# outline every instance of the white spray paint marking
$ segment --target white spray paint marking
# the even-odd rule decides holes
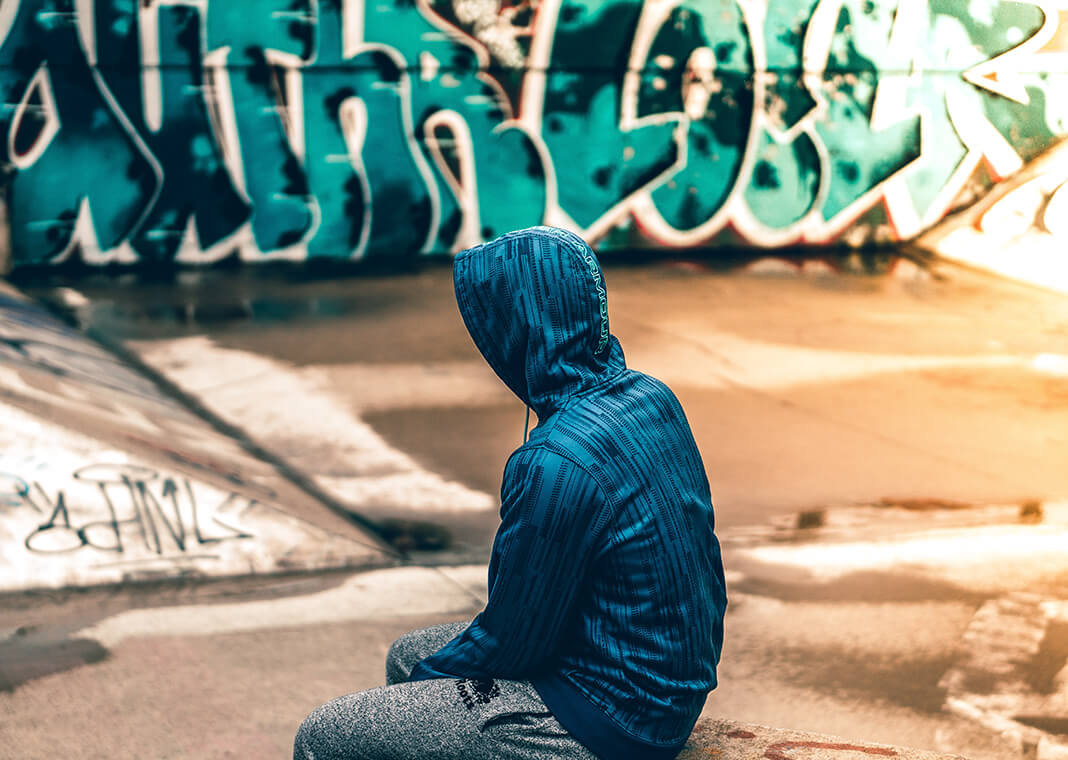
[[[344,399],[328,390],[326,374],[317,369],[304,370],[248,352],[221,348],[205,337],[192,337],[169,341],[131,344],[144,360],[226,420],[244,430],[252,439],[316,480],[319,485],[357,510],[382,508],[453,511],[490,510],[497,502],[489,495],[448,480],[419,466],[412,458],[391,446],[357,415]]]
[[[1068,572],[1068,556],[1063,549],[1068,543],[1068,502],[1043,504],[1043,522],[1036,524],[1010,523],[975,525],[963,527],[907,531],[874,539],[857,540],[856,536],[878,531],[878,526],[857,527],[851,540],[820,540],[817,533],[806,543],[777,543],[735,548],[735,552],[764,563],[793,567],[817,581],[832,581],[856,572],[873,571],[918,573],[979,591],[998,593],[1046,581]]]
[[[0,450],[0,591],[84,586],[172,576],[226,576],[308,569],[325,569],[381,562],[380,551],[325,531],[236,492],[228,493],[196,480],[141,461],[133,456],[0,403],[0,427],[12,444]]]
[[[305,596],[224,604],[196,605],[124,611],[76,633],[72,637],[91,638],[110,648],[129,638],[141,637],[207,635],[332,623],[389,619],[410,615],[454,614],[459,618],[475,615],[485,602],[486,566],[475,565],[440,569],[412,567],[378,571],[355,575],[336,588]]]

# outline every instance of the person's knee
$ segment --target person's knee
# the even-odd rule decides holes
[[[295,760],[329,760],[342,755],[331,751],[331,747],[337,747],[342,737],[337,735],[337,723],[334,719],[331,702],[314,709],[302,722],[295,735],[293,756]]]
[[[396,639],[389,648],[386,657],[386,671],[387,685],[406,681],[412,670],[419,661],[435,652],[460,633],[469,625],[470,621],[434,625],[407,632]]]
[[[294,760],[314,760],[316,756],[313,747],[313,729],[312,715],[308,715],[302,722],[298,728],[294,740],[293,756]]]
[[[398,662],[404,659],[405,654],[411,651],[413,634],[410,632],[402,635],[392,642],[388,650],[386,657],[387,662]]]
[[[416,646],[417,632],[410,632],[402,635],[393,642],[388,649],[385,662],[386,668],[387,683],[396,683],[406,680],[416,662]]]

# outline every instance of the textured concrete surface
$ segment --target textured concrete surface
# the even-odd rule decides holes
[[[812,273],[745,275],[715,273],[692,261],[645,266],[609,266],[606,270],[613,330],[621,339],[629,364],[664,379],[681,398],[703,453],[722,528],[752,524],[755,516],[892,498],[953,500],[983,504],[1068,495],[1068,408],[1063,404],[1068,366],[1068,305],[1063,298],[964,272],[932,273],[920,270],[879,278]],[[425,507],[466,560],[482,559],[496,523],[495,504],[502,465],[522,436],[524,410],[476,353],[457,314],[448,267],[431,267],[412,275],[299,283],[193,275],[177,289],[153,285],[120,291],[83,287],[92,304],[79,318],[118,339],[279,456],[305,466],[323,488],[371,517],[420,519],[407,504]]]
[[[710,757],[720,760],[847,760],[868,757],[894,757],[915,760],[930,760],[954,756],[894,746],[862,743],[834,737],[721,719],[715,720],[708,719],[700,722],[696,727],[688,745],[678,756],[678,760],[703,760]]]
[[[0,451],[0,592],[203,576],[240,575],[390,564],[394,555],[381,541],[296,486],[274,463],[255,456],[236,438],[217,428],[132,365],[5,287],[0,292],[0,424],[5,436]]]
[[[731,600],[719,687],[710,696],[703,716],[820,734],[819,739],[754,740],[747,749],[762,757],[783,740],[837,745],[779,747],[771,760],[817,751],[864,760],[875,743],[998,760],[1056,756],[1068,633],[1062,622],[1068,571],[1058,549],[1068,486],[1064,356],[1068,356],[1068,301],[973,274],[912,272],[908,277],[840,277],[821,270],[726,275],[708,271],[697,261],[607,270],[613,323],[632,364],[668,380],[687,409],[713,485]],[[167,757],[285,756],[299,720],[320,702],[383,682],[382,659],[392,638],[410,628],[469,617],[479,610],[501,466],[522,435],[523,409],[480,362],[456,315],[447,272],[433,268],[402,277],[292,283],[197,275],[167,284],[90,288],[73,313],[176,374],[201,379],[196,391],[247,416],[241,426],[319,477],[353,480],[416,476],[434,489],[456,488],[471,504],[414,506],[397,496],[379,507],[381,520],[408,521],[411,543],[450,539],[449,547],[419,550],[420,563],[463,566],[411,568],[351,576],[342,573],[63,592],[0,599],[0,674],[10,686],[0,699],[19,757]],[[292,406],[330,410],[330,441],[312,448],[317,421],[285,410],[258,421],[255,396],[272,388],[291,388]],[[1004,615],[1030,638],[993,636],[990,623]],[[250,359],[269,372],[227,376]],[[360,471],[361,458],[373,454],[388,468]],[[355,490],[340,491],[364,508],[375,504]]]

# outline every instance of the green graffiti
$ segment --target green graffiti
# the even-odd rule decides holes
[[[1012,29],[1023,39],[1032,36],[1044,18],[1039,9],[1029,4],[977,0],[971,3],[942,1],[930,2],[916,43],[923,52],[924,66],[931,72],[963,70],[996,56],[1015,46],[1015,41],[1008,39]],[[960,76],[947,76],[933,73],[920,79],[909,90],[909,106],[922,108],[928,115],[926,138],[933,149],[925,151],[922,162],[908,177],[909,194],[919,217],[924,217],[957,171],[969,151],[948,112],[949,99],[968,108],[972,118],[981,118],[991,95],[966,82]],[[1044,119],[1020,120],[1019,104],[1004,101],[988,106],[995,113],[1008,110],[1013,113],[1011,130],[1020,138],[1037,136],[1044,128]]]
[[[988,120],[1025,161],[1032,159],[1068,130],[1068,103],[1065,98],[1048,97],[1047,93],[1064,93],[1068,84],[1068,71],[1042,71],[1040,56],[1031,65],[1019,70],[999,72],[1001,84],[1010,86],[1009,92],[1024,100],[1013,100],[986,89],[972,87],[968,93],[982,102],[982,111],[975,116]],[[988,60],[1036,35],[1047,20],[1037,6],[1021,3],[986,3],[978,14],[974,7],[962,8],[959,4],[938,2],[931,4],[936,14],[951,15],[965,28],[972,42]],[[1061,11],[1061,23],[1068,20],[1068,12]]]
[[[207,14],[206,44],[209,51],[225,53],[223,74],[229,94],[236,133],[238,161],[242,168],[245,192],[252,205],[251,227],[255,241],[261,251],[271,251],[298,243],[311,229],[314,217],[306,177],[292,148],[278,111],[284,104],[284,94],[278,70],[270,65],[268,54],[277,52],[305,61],[310,58],[315,25],[314,0],[255,0],[254,4],[233,0],[209,3]],[[216,82],[216,91],[224,83]]]
[[[759,127],[751,173],[744,191],[746,205],[759,223],[772,230],[787,230],[800,222],[814,206],[819,192],[822,174],[819,150],[810,131],[796,129],[805,118],[810,116],[818,104],[805,85],[803,66],[803,45],[812,15],[820,0],[797,3],[784,0],[769,0],[762,38],[767,59],[766,70],[761,74],[764,86],[763,109],[767,125]]]
[[[774,109],[772,122],[787,130],[810,118],[812,127],[795,133],[789,143],[792,150],[784,153],[783,146],[765,136],[746,196],[755,217],[771,229],[786,229],[801,221],[810,210],[817,207],[822,219],[830,222],[921,155],[921,118],[895,113],[888,124],[873,124],[875,100],[882,70],[901,77],[902,68],[892,66],[887,52],[894,16],[893,8],[872,0],[848,0],[838,8],[820,75],[803,77],[812,97],[812,108],[799,98],[779,102],[779,89],[785,81],[780,78],[766,100]],[[778,60],[792,65],[801,60],[801,49],[787,56],[784,42],[802,43],[804,33],[812,31],[812,21],[802,25],[796,17],[785,30],[779,23],[775,49]],[[785,83],[795,77],[791,71]]]
[[[143,44],[158,44],[159,65],[142,71],[137,6],[132,0],[97,1],[95,8],[98,66],[119,104],[162,166],[164,183],[152,211],[130,242],[145,261],[168,261],[174,258],[186,237],[187,226],[192,217],[198,247],[208,249],[230,237],[249,218],[250,206],[237,194],[215,141],[204,97],[205,88],[202,55],[201,18],[194,8],[179,6],[158,6],[154,9],[157,38]]]
[[[753,108],[752,80],[754,67],[747,26],[734,0],[685,0],[671,12],[660,27],[649,50],[639,98],[641,116],[671,111],[688,114],[686,165],[652,193],[654,205],[672,228],[684,230],[700,226],[720,209],[736,183],[751,127]]]
[[[400,257],[451,252],[515,228],[550,222],[585,230],[605,247],[631,244],[697,246],[730,239],[762,246],[872,239],[876,226],[906,238],[935,224],[980,180],[988,186],[1017,171],[1068,133],[1068,74],[1063,65],[1068,11],[1008,0],[814,0],[744,3],[739,0],[544,0],[537,8],[453,0],[408,0],[376,5],[350,0],[4,0],[0,8],[0,82],[5,98],[6,197],[15,265],[53,264],[77,252],[86,262],[207,262],[239,253],[245,259]]]
[[[678,147],[674,139],[678,118],[627,129],[620,128],[620,86],[628,64],[629,44],[642,7],[636,2],[605,3],[600,0],[565,0],[560,8],[553,39],[551,62],[546,73],[541,136],[553,159],[558,203],[562,210],[584,229],[629,195],[672,167],[678,158]]]
[[[809,136],[803,133],[785,144],[778,143],[767,130],[762,130],[753,170],[745,191],[746,202],[753,215],[764,225],[774,230],[786,229],[800,221],[814,204],[818,193],[821,175],[821,162],[815,145]]]
[[[366,43],[389,46],[410,66],[410,106],[414,119],[413,134],[432,169],[441,206],[438,250],[451,248],[461,224],[461,216],[472,215],[478,219],[474,232],[486,240],[507,231],[540,223],[545,213],[545,175],[532,140],[521,128],[501,125],[513,110],[499,85],[483,72],[476,47],[445,25],[426,5],[397,3],[385,11],[365,16],[364,35]],[[463,162],[469,162],[469,181],[476,180],[476,188],[464,188]],[[470,193],[473,203],[455,192],[454,187]],[[503,187],[508,187],[507,198],[500,197]]]
[[[763,34],[767,63],[764,77],[765,89],[764,109],[773,127],[780,131],[786,131],[793,127],[815,108],[817,103],[803,84],[803,72],[802,47],[812,13],[817,7],[819,0],[769,0]]]
[[[309,256],[349,257],[360,254],[408,254],[418,252],[431,231],[433,207],[423,175],[414,159],[410,130],[403,118],[408,75],[394,55],[372,49],[346,59],[339,2],[323,2],[316,27],[314,62],[303,70],[303,108],[306,135],[304,168],[310,192],[318,204],[319,224],[308,246]]]
[[[87,254],[94,248],[109,250],[127,240],[152,203],[160,182],[157,171],[109,104],[78,40],[74,3],[70,0],[20,2],[11,26],[0,48],[0,84],[7,106],[0,121],[8,138],[8,160],[16,169],[8,192],[12,245],[19,263],[45,263],[79,243]],[[84,204],[91,215],[90,240],[75,228]]]
[[[921,155],[920,116],[894,115],[892,123],[878,127],[871,124],[880,68],[893,72],[887,55],[893,10],[873,0],[847,0],[839,11],[828,57],[820,81],[819,95],[826,104],[827,114],[816,123],[815,128],[827,151],[827,193],[821,209],[823,219],[831,220],[870,190],[876,187]]]

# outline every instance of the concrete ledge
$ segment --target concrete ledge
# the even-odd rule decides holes
[[[689,741],[676,760],[705,760],[712,757],[721,760],[863,760],[892,757],[910,760],[930,760],[956,758],[960,756],[871,743],[823,735],[724,720],[703,720],[698,723]]]

